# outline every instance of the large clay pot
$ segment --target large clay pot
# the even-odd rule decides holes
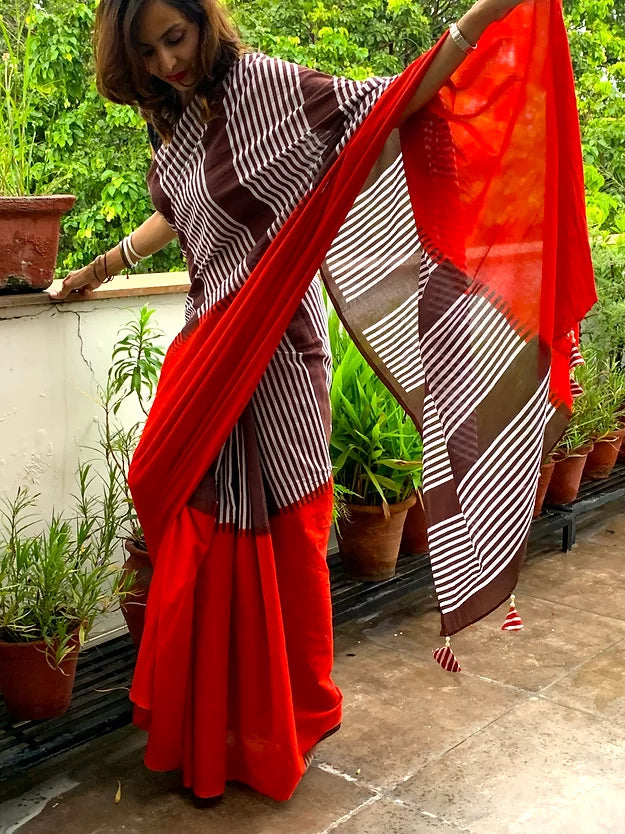
[[[592,449],[592,445],[587,445],[576,450],[563,459],[556,459],[554,470],[547,492],[546,499],[547,503],[559,505],[563,505],[573,502],[577,496],[582,477],[583,471],[588,455]]]
[[[607,437],[596,440],[592,451],[588,456],[583,473],[583,477],[592,480],[599,480],[608,478],[617,461],[625,433],[625,429],[612,434]]]
[[[404,523],[400,549],[400,553],[415,555],[428,553],[429,549],[427,534],[427,527],[422,494],[419,492],[416,496],[416,501],[413,507],[409,509]]]
[[[390,518],[386,520],[382,507],[349,505],[349,518],[338,522],[338,543],[344,571],[350,577],[363,581],[377,582],[391,578],[395,572],[405,518],[409,509],[415,504],[416,498],[413,494],[409,499],[398,504],[390,505]]]
[[[57,668],[54,664],[54,659],[48,650],[45,641],[20,643],[0,642],[0,686],[7,711],[15,720],[40,720],[52,718],[62,715],[69,708],[72,696],[79,650],[78,634],[74,634],[71,641],[72,651]]]
[[[152,564],[148,552],[133,540],[127,539],[124,544],[129,556],[122,567],[125,574],[135,572],[135,578],[132,588],[132,593],[120,605],[124,617],[134,645],[138,652],[142,637],[145,619],[145,612],[150,584],[153,572]]]
[[[546,494],[550,484],[555,466],[555,462],[552,460],[541,467],[537,490],[533,515],[533,518],[537,518],[541,514]]]
[[[69,195],[53,195],[37,197],[0,197],[0,294],[28,292],[47,289],[52,283],[58,250],[61,216],[73,207],[76,197]]]

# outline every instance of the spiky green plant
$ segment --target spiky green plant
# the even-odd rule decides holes
[[[114,547],[117,531],[115,506],[119,499],[117,485],[110,481],[98,495],[93,492],[96,480],[88,464],[79,467],[77,504],[74,516],[70,520],[55,513],[42,529],[34,512],[38,496],[21,487],[13,499],[0,501],[0,639],[9,642],[46,642],[49,663],[58,666],[73,649],[73,637],[77,633],[80,646],[84,643],[98,615],[112,609],[129,592],[133,578],[132,574],[125,576],[114,560]]]
[[[333,356],[333,381],[331,391],[333,429],[330,445],[334,478],[340,501],[346,504],[381,505],[386,509],[388,504],[402,501],[420,486],[422,465],[422,443],[415,426],[360,353],[340,323],[336,314],[332,311],[329,315],[330,338]]]
[[[118,529],[140,543],[143,537],[128,485],[128,470],[144,424],[143,419],[125,428],[118,419],[119,410],[130,401],[137,403],[145,419],[155,392],[165,351],[158,344],[164,333],[151,321],[154,311],[144,306],[120,331],[120,335],[113,348],[106,384],[98,391],[105,418],[100,431],[100,450],[106,462],[109,480],[115,484],[120,496],[118,511]]]
[[[575,370],[575,375],[584,392],[573,402],[572,416],[566,431],[554,450],[558,456],[567,456],[591,442],[607,437],[620,429],[625,419],[625,372],[617,359],[588,345],[583,350],[584,364]]]

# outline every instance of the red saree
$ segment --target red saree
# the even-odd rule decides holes
[[[319,561],[327,540],[331,495],[329,482],[245,533],[215,521],[216,495],[207,474],[254,392],[315,273],[320,266],[331,298],[363,353],[421,427],[424,435],[424,487],[435,579],[441,602],[443,633],[451,634],[500,605],[514,588],[523,557],[545,435],[549,446],[563,429],[571,402],[569,364],[575,329],[595,299],[585,222],[579,135],[568,49],[559,4],[526,4],[490,30],[439,98],[393,133],[438,46],[413,64],[381,94],[323,179],[285,220],[241,287],[202,312],[174,341],[166,358],[156,399],[131,468],[130,483],[155,570],[132,693],[136,722],[150,731],[145,763],[155,769],[183,768],[185,781],[200,797],[220,794],[227,779],[238,779],[278,800],[289,798],[305,769],[303,754],[340,723],[341,697],[330,677],[332,647],[328,571]],[[368,226],[375,205],[386,222]],[[297,563],[286,558],[289,552],[308,551]]]

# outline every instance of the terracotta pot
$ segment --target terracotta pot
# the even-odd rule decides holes
[[[138,651],[142,637],[145,619],[145,611],[153,570],[151,561],[147,550],[139,547],[135,541],[128,539],[124,542],[126,550],[130,554],[122,567],[125,574],[135,571],[135,581],[132,587],[132,596],[128,596],[120,605],[122,612],[135,647]]]
[[[429,549],[427,534],[427,528],[422,494],[418,492],[414,506],[409,509],[404,524],[400,548],[400,553],[412,554],[411,555],[428,553]]]
[[[58,667],[54,666],[54,660],[48,655],[45,641],[21,643],[12,643],[0,641],[0,686],[7,711],[15,720],[41,720],[60,716],[68,710],[71,701],[79,652],[78,634],[75,634],[71,642],[74,648]]]
[[[76,197],[69,195],[52,195],[37,197],[0,197],[0,293],[16,293],[47,289],[52,283],[58,250],[61,216],[73,207]]]
[[[413,494],[409,499],[398,504],[390,505],[390,519],[386,519],[381,507],[349,505],[349,519],[340,521],[338,525],[339,529],[338,543],[344,571],[348,576],[363,581],[377,582],[391,578],[395,572],[405,518],[409,509],[415,504],[416,498]]]
[[[546,494],[551,481],[555,465],[555,461],[550,461],[541,467],[536,496],[533,518],[537,518],[541,514]]]
[[[596,440],[593,450],[588,456],[583,473],[583,477],[592,480],[599,480],[608,478],[617,461],[625,433],[624,429],[607,437]]]
[[[565,458],[556,460],[551,480],[547,491],[546,500],[548,504],[564,505],[574,501],[578,493],[583,471],[588,454],[592,451],[592,445],[588,445],[573,452]]]

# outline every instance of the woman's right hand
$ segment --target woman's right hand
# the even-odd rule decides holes
[[[54,301],[61,301],[66,299],[74,293],[79,293],[82,297],[86,296],[93,290],[100,286],[101,282],[96,278],[94,264],[91,263],[79,269],[69,272],[59,288],[51,289],[49,292],[50,298]]]

